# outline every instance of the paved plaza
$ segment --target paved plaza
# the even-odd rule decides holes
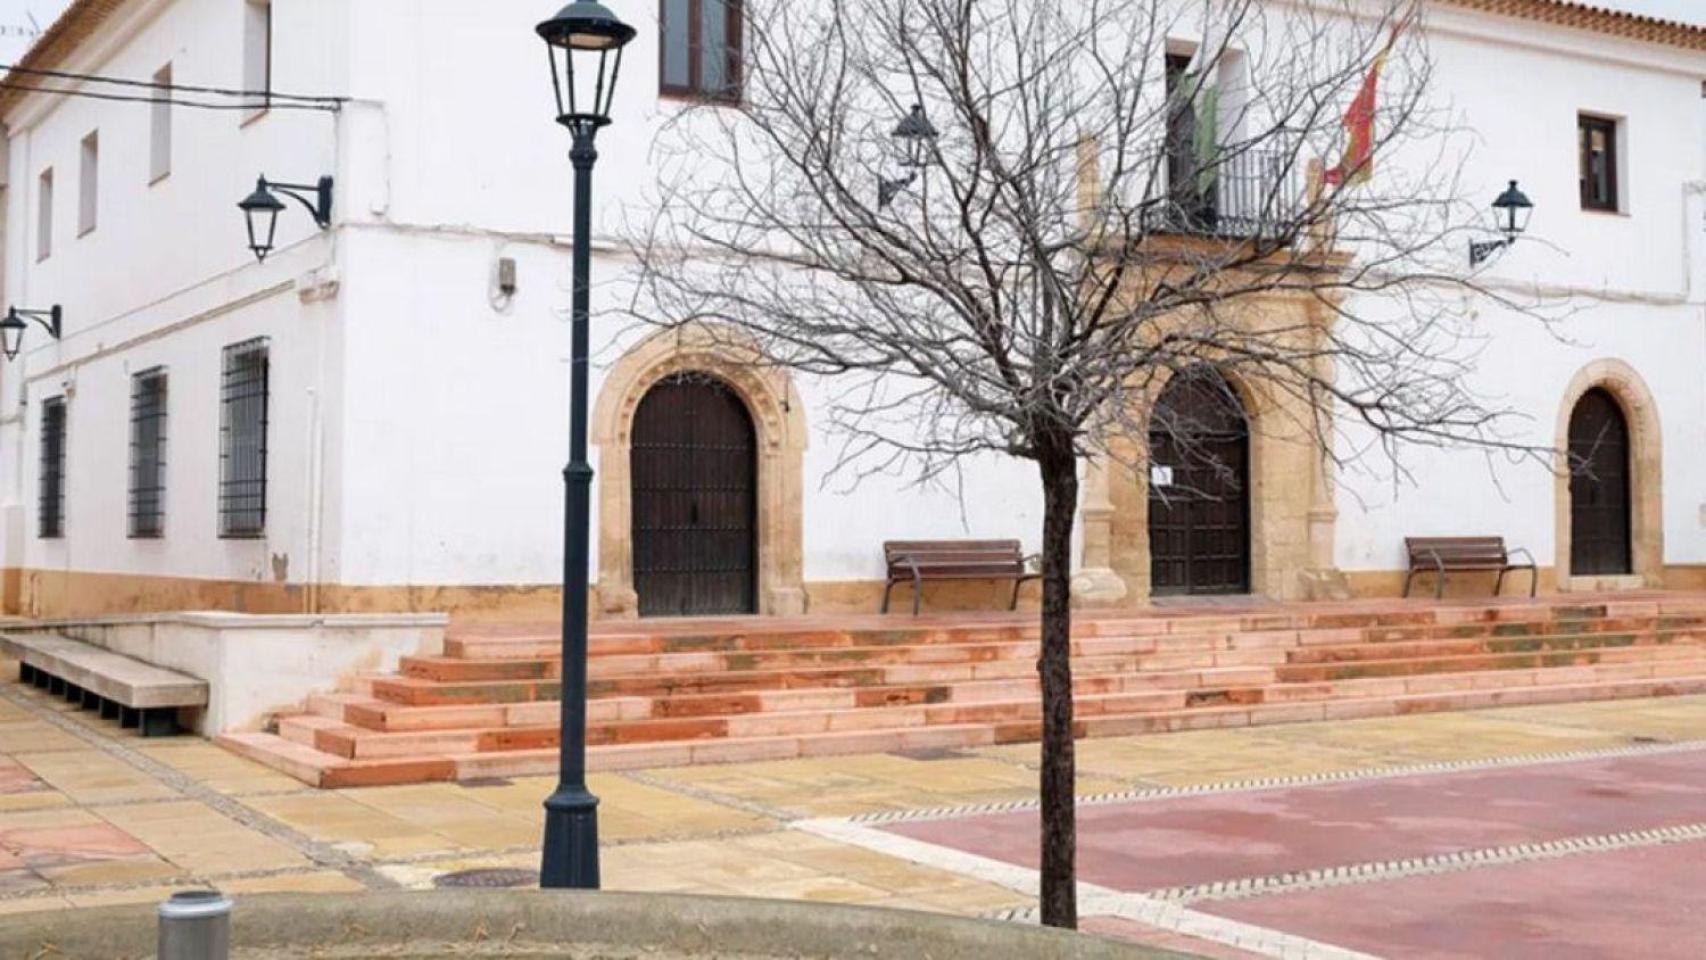
[[[1568,705],[1084,741],[1079,746],[1085,929],[1218,957],[1700,957],[1706,918],[1688,902],[1706,880],[1706,696]],[[158,900],[175,887],[209,883],[233,893],[424,888],[446,873],[480,867],[534,867],[546,777],[319,792],[193,737],[145,741],[30,688],[0,687],[0,913]],[[830,901],[1033,921],[1036,746],[658,769],[597,776],[607,888]]]

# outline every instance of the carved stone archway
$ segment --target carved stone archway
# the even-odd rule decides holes
[[[1587,364],[1570,382],[1563,395],[1555,435],[1555,571],[1560,592],[1631,589],[1663,585],[1663,459],[1660,420],[1653,396],[1638,373],[1622,360],[1606,358]],[[1630,433],[1631,559],[1634,573],[1627,576],[1576,577],[1571,570],[1572,540],[1570,473],[1566,455],[1572,414],[1583,395],[1596,388],[1610,394],[1622,411]]]
[[[1306,426],[1313,415],[1298,398],[1229,373],[1224,376],[1237,395],[1249,423],[1250,586],[1252,594],[1277,599],[1304,599],[1329,595],[1321,584],[1331,581],[1335,511],[1331,509],[1330,481]],[[1129,464],[1145,462],[1144,450],[1135,444],[1116,444],[1115,455],[1094,463],[1087,476],[1084,512],[1084,562],[1076,585],[1088,593],[1082,598],[1090,605],[1149,600],[1151,596],[1152,556],[1149,541],[1149,476]],[[1147,410],[1167,384],[1159,376],[1148,392]]]
[[[598,492],[599,542],[598,605],[603,617],[636,618],[638,602],[633,580],[631,447],[635,411],[649,390],[661,380],[680,373],[705,372],[724,382],[743,400],[752,418],[758,444],[758,608],[763,615],[795,615],[805,611],[803,577],[802,476],[807,430],[803,409],[785,371],[764,363],[738,332],[724,327],[696,324],[653,334],[630,349],[609,371],[595,404],[589,429],[591,441],[599,450]]]

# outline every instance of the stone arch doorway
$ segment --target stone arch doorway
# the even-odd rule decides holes
[[[1149,431],[1150,470],[1148,524],[1151,565],[1151,592],[1155,596],[1245,594],[1251,591],[1251,452],[1249,418],[1238,393],[1217,370],[1207,364],[1184,371],[1170,379],[1151,411]]]
[[[750,614],[757,612],[757,447],[752,419],[740,397],[724,381],[697,371],[674,374],[650,387],[635,412],[631,450],[633,577],[640,617]]]
[[[1625,589],[1663,585],[1663,458],[1660,420],[1655,401],[1639,374],[1624,361],[1602,358],[1579,371],[1564,392],[1555,435],[1555,507],[1556,577],[1560,591]],[[1578,545],[1578,535],[1589,539]]]
[[[1567,452],[1570,474],[1571,569],[1575,575],[1627,575],[1633,573],[1629,432],[1627,423],[1615,399],[1603,388],[1593,388],[1578,399],[1570,417]]]
[[[802,406],[785,371],[765,364],[737,331],[711,324],[697,323],[656,333],[634,345],[607,372],[592,414],[589,434],[598,453],[597,474],[598,611],[607,618],[632,618],[641,612],[635,576],[635,432],[640,408],[655,386],[686,373],[715,382],[742,405],[753,434],[753,563],[755,567],[752,609],[767,616],[804,613],[802,504],[802,474],[808,432]]]

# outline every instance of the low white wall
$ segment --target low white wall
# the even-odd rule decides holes
[[[273,714],[302,705],[310,694],[347,689],[359,675],[395,670],[401,656],[441,654],[447,617],[441,614],[379,615],[250,615],[208,612],[41,623],[35,629],[66,635],[152,664],[200,678],[209,684],[209,705],[194,727],[204,736],[262,729]]]

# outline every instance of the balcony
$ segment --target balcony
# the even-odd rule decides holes
[[[1244,240],[1279,237],[1293,229],[1304,202],[1295,152],[1243,150],[1223,155],[1204,168],[1186,151],[1168,151],[1164,182],[1143,206],[1142,229],[1147,233]]]

